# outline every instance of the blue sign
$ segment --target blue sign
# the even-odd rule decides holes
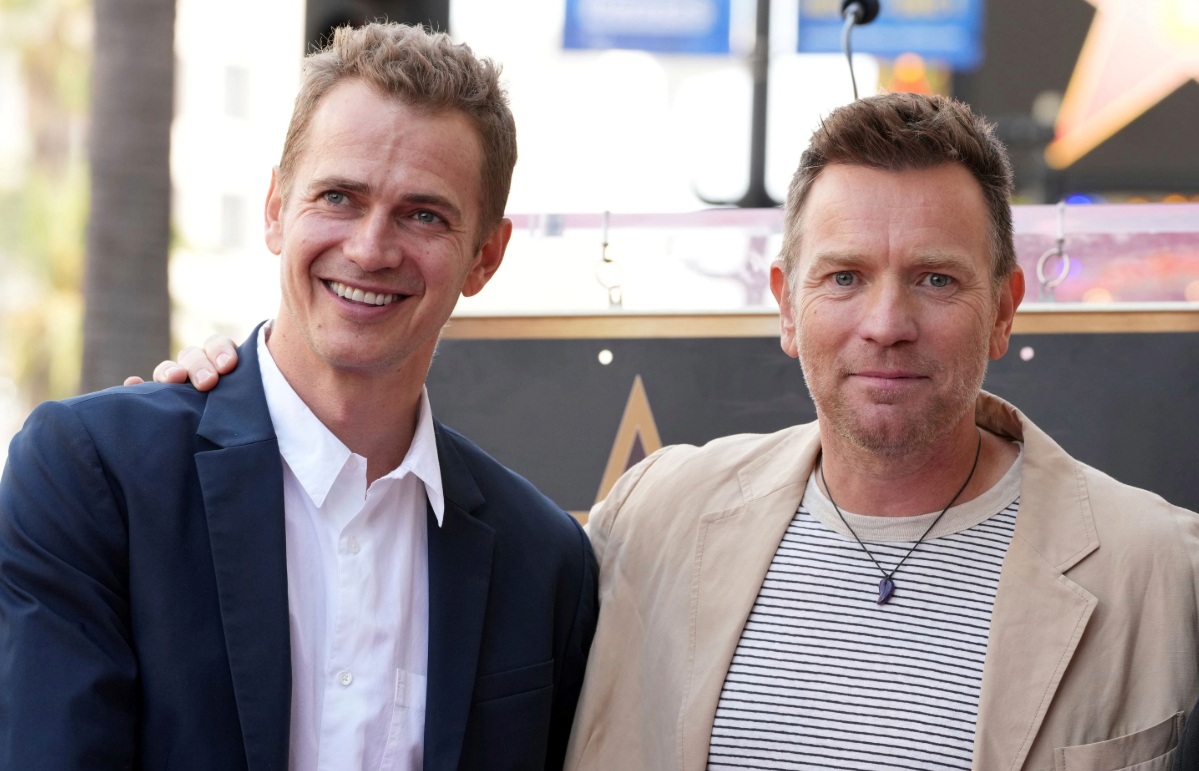
[[[881,9],[877,18],[868,25],[854,28],[852,35],[852,49],[854,53],[866,53],[889,58],[905,53],[915,53],[926,59],[940,61],[956,69],[975,69],[983,60],[982,40],[984,0],[881,0]],[[840,52],[843,21],[840,15],[841,0],[800,0],[798,51],[809,53],[825,53]]]
[[[564,39],[564,49],[630,49],[669,53],[712,54],[727,54],[729,50],[730,0],[567,0]]]

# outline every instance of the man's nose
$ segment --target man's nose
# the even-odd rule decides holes
[[[397,267],[402,260],[402,239],[398,228],[388,213],[373,211],[355,221],[352,231],[343,245],[343,252],[347,258],[367,272]]]
[[[914,341],[918,335],[917,302],[909,288],[902,286],[900,282],[884,281],[865,298],[867,304],[860,325],[860,336],[883,346],[890,346],[902,342]]]

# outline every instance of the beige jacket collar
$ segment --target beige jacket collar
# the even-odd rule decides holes
[[[993,614],[980,698],[973,763],[975,769],[1021,768],[1097,603],[1097,598],[1063,574],[1098,548],[1099,543],[1082,469],[1064,450],[1012,406],[988,394],[981,395],[976,410],[979,426],[1025,442],[1021,503],[1014,537],[1004,561]]]

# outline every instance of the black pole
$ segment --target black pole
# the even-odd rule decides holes
[[[770,0],[756,0],[756,30],[752,61],[753,90],[751,120],[751,137],[749,183],[746,193],[735,205],[744,208],[768,208],[780,205],[767,192],[765,186],[767,117],[767,102],[770,46]]]

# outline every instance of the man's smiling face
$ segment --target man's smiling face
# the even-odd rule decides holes
[[[482,149],[477,133],[464,115],[454,110],[431,112],[384,95],[359,80],[342,81],[326,94],[312,117],[302,151],[284,186],[276,170],[266,207],[266,243],[281,259],[282,307],[271,335],[271,351],[284,372],[380,374],[404,372],[423,380],[439,334],[460,296],[477,293],[499,266],[511,227],[507,220],[488,230],[481,220]]]
[[[997,285],[992,281],[989,219],[981,188],[962,165],[948,164],[931,168],[893,172],[857,166],[832,165],[821,171],[802,213],[802,235],[791,278],[777,265],[772,271],[772,285],[781,308],[783,349],[800,360],[806,381],[823,423],[851,445],[877,453],[900,456],[925,449],[963,425],[973,426],[973,406],[990,359],[999,359],[1006,351],[1014,313],[1023,295],[1023,277],[1019,270]]]

